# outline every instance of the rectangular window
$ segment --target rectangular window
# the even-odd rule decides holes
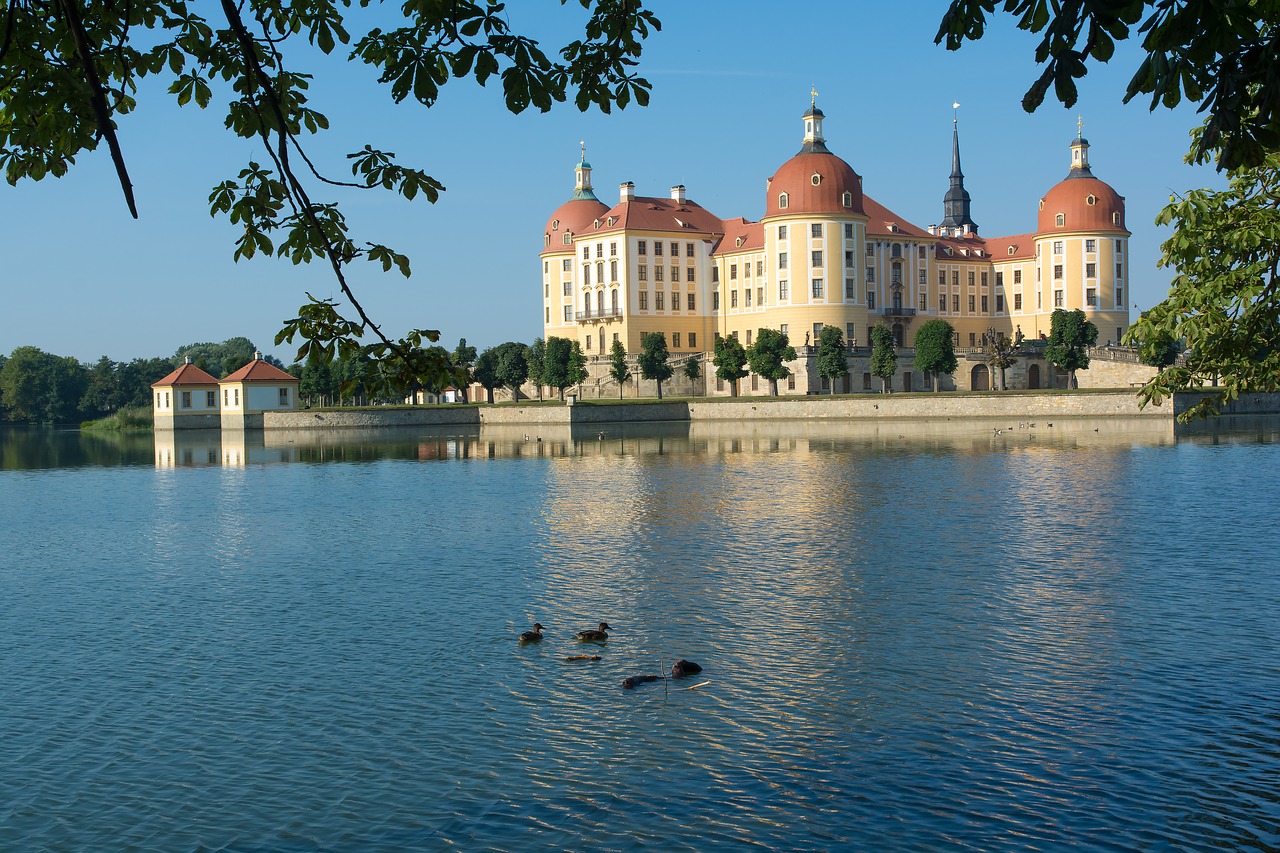
[[[866,295],[867,299],[867,306],[868,310],[875,310],[875,302],[876,292],[873,290],[868,290]]]
[[[919,259],[924,260],[927,258],[927,247],[921,244],[918,248],[918,255]]]
[[[846,268],[852,268],[854,265],[854,259],[852,251],[845,251],[844,255]]]
[[[845,299],[851,301],[855,298],[854,283],[854,279],[850,278],[845,278]]]
[[[976,345],[976,333],[970,332],[968,338],[969,336],[969,347],[974,348]]]
[[[1115,287],[1115,301],[1116,305],[1120,307],[1124,307],[1123,288],[1119,287]]]
[[[981,297],[981,309],[984,314],[989,311],[988,295],[984,294]]]
[[[960,296],[957,294],[953,294],[952,299],[952,309],[953,313],[959,313],[960,309]]]
[[[875,269],[872,267],[868,267],[866,270],[866,279],[867,283],[871,284],[875,283]]]
[[[192,408],[192,393],[189,391],[183,391],[181,394],[181,408],[188,409]]]
[[[757,305],[762,307],[765,303],[764,292],[764,288],[765,287],[761,286],[757,288]]]
[[[1085,239],[1085,251],[1088,253],[1094,253],[1096,250],[1096,239]]]
[[[687,293],[687,310],[691,312],[695,310],[695,293]]]
[[[638,292],[639,306],[639,310],[648,310],[648,292],[643,290]]]
[[[734,290],[730,292],[731,299],[730,300],[730,308],[738,308],[738,291]]]
[[[939,299],[939,312],[946,312],[946,294],[940,294]]]
[[[872,389],[872,374],[869,372],[863,372],[863,391],[869,391]]]
[[[570,272],[572,268],[570,259],[565,258],[562,263],[562,271],[566,272]]]
[[[921,292],[919,296],[919,310],[922,312],[926,312],[927,310],[928,299],[927,292]]]
[[[938,284],[941,286],[945,286],[946,282],[946,274],[944,270],[939,270],[938,275]]]
[[[787,280],[780,280],[778,284],[778,295],[779,301],[784,301],[789,300],[789,284]]]
[[[672,332],[672,348],[680,348],[680,332]]]
[[[995,274],[995,282],[998,287],[1003,285],[1003,272],[998,270]]]
[[[603,243],[596,243],[596,258],[598,259],[603,257]]]
[[[865,243],[865,255],[869,257],[874,255],[874,244],[870,242]]]
[[[817,341],[820,336],[824,323],[818,322],[813,324],[813,342],[816,346]]]
[[[239,388],[235,388],[233,391],[233,406],[239,407],[240,403],[240,399]]]
[[[571,322],[573,318],[572,313],[573,309],[571,305],[565,305],[563,309],[564,319],[563,317],[565,323]]]
[[[779,225],[778,228],[778,240],[786,240],[788,235],[788,229],[787,225]]]
[[[1122,270],[1123,272],[1123,264],[1119,262],[1116,264],[1116,268],[1115,279],[1122,279],[1123,277]]]
[[[550,319],[550,308],[546,307],[544,310],[544,323],[549,325]]]
[[[1059,264],[1055,264],[1053,271],[1053,276],[1055,280],[1061,280],[1063,277],[1063,265]]]
[[[720,307],[720,293],[717,291],[712,293],[712,311],[719,311]]]
[[[610,251],[609,253],[612,258],[617,256],[617,242],[610,242]]]
[[[610,280],[615,283],[618,279],[618,262],[615,260],[610,260]]]
[[[584,284],[589,285],[591,282],[591,269],[589,265],[584,265],[583,268],[582,279]]]
[[[590,260],[590,247],[587,245],[583,245],[582,250],[582,256],[584,260]]]
[[[969,286],[972,287],[975,285],[975,274],[973,271],[969,271],[967,275],[967,281]]]
[[[753,329],[747,329],[745,334],[746,334],[745,342],[748,347],[752,344],[753,333]]]
[[[786,252],[780,252],[778,256],[778,266],[779,270],[787,268],[788,257]]]
[[[1036,293],[1036,300],[1037,310],[1042,310],[1042,294],[1039,290]]]
[[[1123,246],[1124,248],[1123,240],[1117,239],[1115,242],[1115,255],[1120,258],[1123,254]]]
[[[592,350],[593,339],[593,335],[587,335],[585,341],[585,348],[588,352]]]
[[[289,406],[289,387],[283,387],[279,389],[279,406]]]
[[[822,298],[823,294],[823,279],[817,278],[812,279],[812,296],[815,298]]]
[[[655,309],[659,311],[664,310],[664,291],[655,291]]]
[[[927,270],[922,269],[918,271],[918,281],[919,285],[923,286],[927,284]]]
[[[1001,294],[996,294],[995,298],[996,310],[997,313],[1004,313],[1005,309],[1004,296]]]
[[[823,254],[821,250],[811,251],[811,267],[822,267],[822,258]]]
[[[719,267],[714,265],[711,269],[711,280],[713,284],[720,282],[719,271]]]
[[[688,346],[692,349],[696,349],[697,345],[696,340],[696,332],[688,332]]]
[[[647,273],[647,265],[641,264],[638,267],[638,277],[640,281],[647,281],[648,278]]]
[[[988,272],[981,272],[981,284],[984,288],[988,286]]]
[[[686,280],[691,283],[695,281],[695,271],[693,267],[688,267],[686,270]]]
[[[1015,293],[1013,299],[1014,297],[1014,311],[1022,311],[1022,293]]]
[[[972,314],[975,310],[975,296],[971,294],[968,297],[968,311]]]
[[[811,238],[822,238],[822,228],[821,224],[816,223],[811,225]]]
[[[655,240],[654,247],[654,256],[663,256],[663,242]]]
[[[206,407],[211,409],[217,407],[217,397],[215,391],[206,391]]]
[[[1096,264],[1091,262],[1086,264],[1086,278],[1096,278]]]
[[[1052,250],[1054,254],[1059,255],[1063,253],[1063,241],[1054,241],[1053,244]]]
[[[638,243],[638,254],[643,256],[647,254],[647,241],[641,239]]]
[[[761,259],[756,262],[756,272],[757,276],[764,276],[764,263]]]
[[[572,285],[570,281],[564,281],[562,287],[562,294],[565,296],[571,296],[572,292]]]
[[[679,244],[673,241],[670,245],[670,256],[674,258],[679,256]]]
[[[959,285],[959,271],[955,269],[952,273],[952,285],[958,287]]]
[[[1097,296],[1097,292],[1095,288],[1086,288],[1086,305],[1096,307],[1098,303]]]
[[[695,257],[695,247],[694,243],[686,243],[686,257],[692,258]]]
[[[744,289],[744,307],[752,307],[752,289],[748,287]]]
[[[750,278],[752,275],[752,265],[750,261],[746,261],[743,265],[743,274],[744,278]]]
[[[655,267],[655,281],[664,281],[664,272],[665,268],[659,265]]]
[[[1013,284],[1020,284],[1022,281],[1022,269],[1015,269],[1013,273]]]
[[[229,390],[225,389],[223,391],[223,406],[229,406]]]
[[[847,345],[851,347],[856,346],[855,329],[855,324],[851,323],[847,323],[845,333],[846,341]]]
[[[730,269],[729,280],[736,280],[738,276],[738,268],[737,264],[731,264]]]
[[[1063,298],[1063,290],[1059,289],[1054,291],[1054,306],[1059,308],[1063,307],[1064,303]]]

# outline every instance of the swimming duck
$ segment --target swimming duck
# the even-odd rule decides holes
[[[543,638],[542,634],[543,626],[539,623],[533,624],[533,630],[522,633],[519,638],[521,643],[531,643],[540,642]]]
[[[594,629],[590,629],[579,632],[577,636],[580,642],[603,642],[607,641],[609,636],[605,631],[613,629],[605,622],[601,622],[598,630]]]

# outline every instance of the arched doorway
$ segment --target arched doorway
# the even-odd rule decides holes
[[[983,364],[978,364],[971,370],[971,390],[976,391],[985,391],[990,390],[990,375],[987,366]]]
[[[1027,376],[1027,387],[1030,389],[1040,389],[1040,369],[1038,364],[1033,364],[1028,367]]]
[[[896,347],[904,347],[904,331],[902,323],[895,323],[892,328],[892,333]]]

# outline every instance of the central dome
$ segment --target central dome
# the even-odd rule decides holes
[[[801,151],[784,163],[767,182],[765,218],[795,214],[849,214],[864,215],[861,177],[842,159],[827,149],[821,131],[823,112],[813,107],[805,113],[805,138]]]

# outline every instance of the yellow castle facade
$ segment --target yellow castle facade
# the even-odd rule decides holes
[[[575,168],[575,193],[547,219],[541,251],[544,335],[577,340],[587,356],[606,356],[616,339],[634,356],[645,333],[663,332],[672,358],[713,351],[715,336],[735,336],[748,347],[761,327],[782,330],[796,347],[815,343],[823,325],[838,326],[850,347],[867,346],[873,325],[887,324],[901,347],[912,347],[915,330],[927,319],[942,318],[955,327],[957,347],[980,347],[987,336],[1036,338],[1048,334],[1054,309],[1082,309],[1099,330],[1099,339],[1119,341],[1128,327],[1128,242],[1123,197],[1091,172],[1088,143],[1079,132],[1070,145],[1069,173],[1039,198],[1035,231],[1009,236],[983,238],[972,219],[960,161],[958,131],[953,128],[952,169],[941,223],[923,228],[909,222],[864,193],[862,177],[825,145],[822,111],[814,105],[804,113],[801,150],[783,163],[767,181],[764,217],[722,219],[687,197],[685,186],[673,186],[668,197],[637,196],[632,182],[621,184],[617,203],[610,207],[596,197],[585,155]]]

